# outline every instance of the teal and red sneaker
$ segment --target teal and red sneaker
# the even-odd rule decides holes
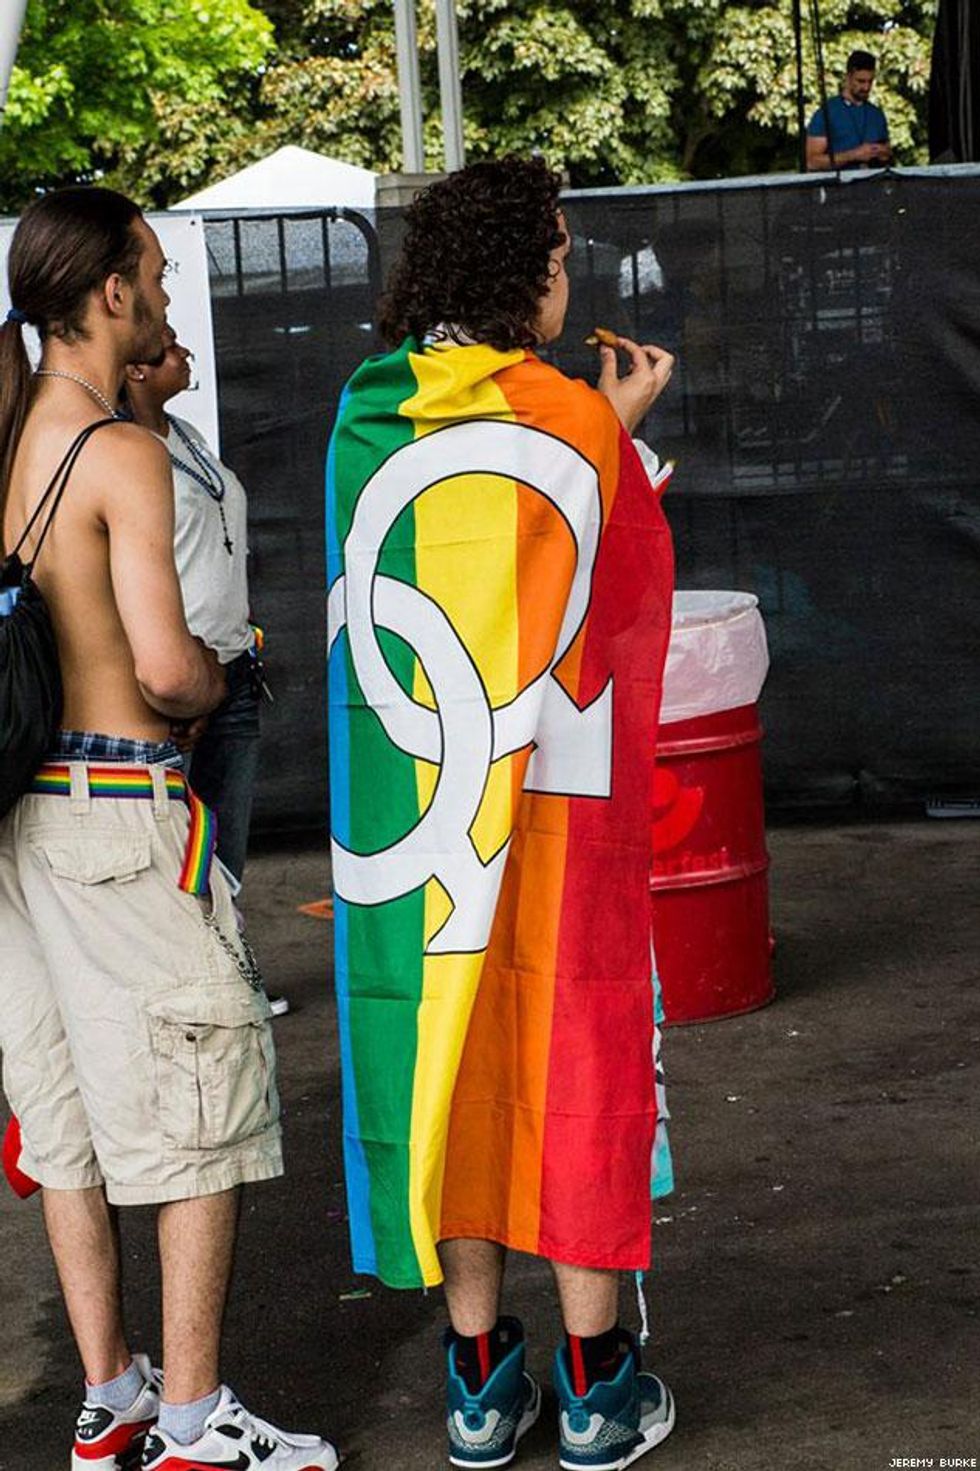
[[[448,1342],[447,1423],[450,1462],[455,1466],[470,1468],[504,1467],[513,1460],[518,1442],[539,1418],[542,1394],[535,1380],[524,1370],[525,1348],[522,1326],[515,1318],[500,1319],[501,1328],[512,1335],[514,1343],[477,1394],[472,1394],[456,1368],[456,1343]]]
[[[132,1406],[124,1411],[116,1411],[86,1402],[80,1407],[76,1420],[71,1471],[129,1471],[138,1467],[146,1436],[155,1424],[159,1413],[159,1373],[151,1368],[149,1359],[144,1355],[135,1355],[134,1359],[145,1382]]]
[[[614,1379],[597,1382],[581,1397],[574,1392],[566,1345],[559,1347],[554,1360],[554,1382],[559,1402],[560,1466],[567,1471],[621,1471],[664,1440],[674,1427],[675,1411],[672,1393],[656,1375],[640,1371],[640,1349],[633,1335],[626,1335],[628,1350]]]

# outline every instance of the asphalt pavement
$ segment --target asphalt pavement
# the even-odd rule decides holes
[[[754,1014],[670,1030],[664,1042],[678,1190],[655,1208],[655,1270],[649,1280],[652,1338],[646,1357],[675,1391],[679,1415],[673,1436],[642,1463],[660,1471],[891,1471],[895,1466],[977,1467],[980,1457],[980,823],[926,820],[917,823],[783,828],[770,834],[777,999]],[[350,1272],[340,1152],[339,1076],[329,957],[330,920],[300,911],[329,892],[326,853],[308,849],[255,853],[247,874],[244,911],[271,990],[286,992],[294,1009],[275,1023],[285,1110],[288,1176],[247,1192],[226,1332],[225,1377],[256,1412],[289,1428],[318,1431],[338,1441],[356,1471],[419,1471],[444,1465],[440,1293],[394,1293]],[[37,1199],[22,1204],[0,1192],[0,1466],[3,1471],[67,1471],[80,1376],[44,1239]],[[548,1367],[560,1329],[546,1264],[515,1257],[508,1278],[507,1306],[526,1322],[530,1366],[547,1384],[543,1418],[521,1447],[518,1464],[530,1471],[557,1466],[555,1412]],[[158,1352],[160,1334],[153,1212],[124,1211],[123,1236],[129,1328],[134,1346]],[[637,1324],[635,1296],[625,1283],[623,1319]]]

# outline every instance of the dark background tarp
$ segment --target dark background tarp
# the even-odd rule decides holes
[[[929,133],[930,155],[935,162],[976,162],[980,156],[980,9],[975,0],[940,0],[933,51],[929,95]]]
[[[920,810],[930,798],[980,797],[980,694],[975,693],[980,647],[980,260],[976,245],[980,171],[907,171],[840,181],[830,177],[569,195],[565,204],[574,235],[571,315],[552,357],[569,374],[594,377],[595,357],[581,341],[595,323],[669,346],[679,356],[674,381],[642,430],[653,446],[679,463],[666,506],[676,541],[679,587],[750,589],[760,597],[774,665],[763,700],[767,797],[770,810],[836,808]],[[325,820],[323,462],[329,427],[345,379],[375,343],[371,319],[381,271],[374,220],[330,216],[208,221],[224,453],[251,494],[254,609],[266,628],[275,705],[266,721],[257,829],[322,826]],[[384,254],[398,224],[388,219],[379,231]]]

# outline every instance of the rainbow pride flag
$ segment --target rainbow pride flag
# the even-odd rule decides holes
[[[365,361],[345,389],[328,456],[329,707],[337,1000],[341,1035],[345,1151],[354,1267],[401,1288],[439,1282],[438,1239],[473,1236],[585,1267],[642,1269],[649,1264],[651,1171],[657,1116],[649,906],[651,782],[663,666],[669,637],[673,566],[668,528],[647,474],[606,399],[525,352],[408,341],[397,351]]]

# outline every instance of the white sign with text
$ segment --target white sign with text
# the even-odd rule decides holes
[[[171,301],[167,316],[179,340],[195,354],[191,387],[170,401],[167,409],[191,422],[217,452],[220,448],[215,359],[204,225],[201,216],[195,215],[150,214],[146,220],[156,232],[172,267],[164,284]],[[7,272],[7,256],[16,220],[0,220],[0,312],[4,318],[10,306]],[[24,330],[32,360],[38,360],[37,336],[29,329]]]

